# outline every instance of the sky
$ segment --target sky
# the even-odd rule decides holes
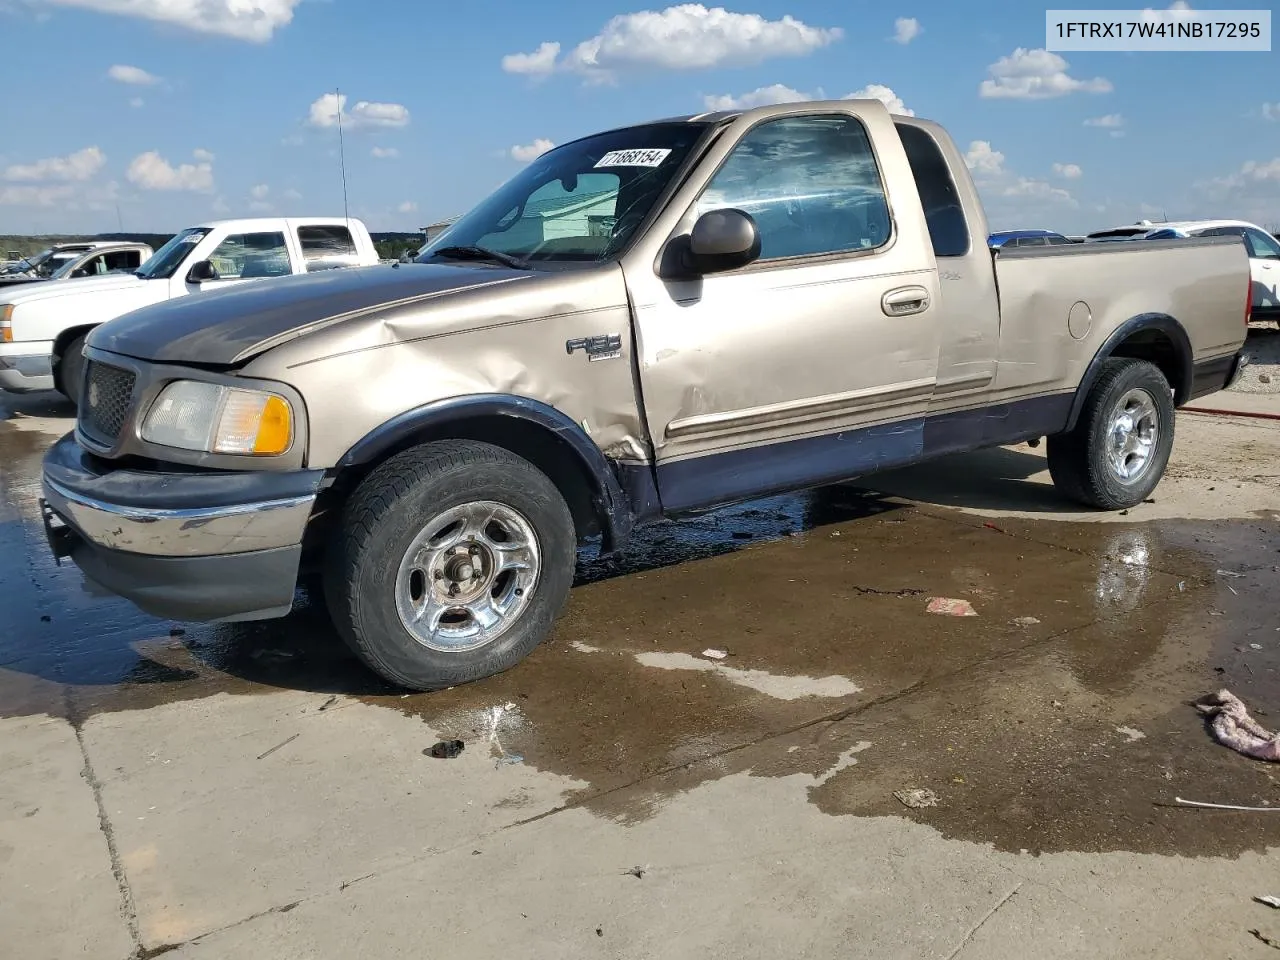
[[[1047,52],[1044,6],[1017,0],[927,0],[906,4],[824,0],[736,0],[726,7],[695,3],[643,6],[641,0],[447,3],[423,0],[0,0],[0,24],[8,88],[0,114],[0,233],[169,232],[217,218],[259,215],[341,215],[343,157],[349,209],[373,230],[411,230],[464,212],[549,146],[618,125],[721,108],[800,99],[869,96],[944,125],[965,154],[994,228],[1038,227],[1078,233],[1145,219],[1227,217],[1280,225],[1280,53]]]

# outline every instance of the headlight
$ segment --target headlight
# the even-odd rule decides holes
[[[273,456],[287,452],[293,440],[293,413],[289,402],[280,396],[267,392],[194,381],[175,381],[164,388],[145,418],[141,433],[142,439],[150,443],[188,450],[222,454]]]
[[[13,305],[6,304],[0,306],[0,342],[13,342],[12,321]]]

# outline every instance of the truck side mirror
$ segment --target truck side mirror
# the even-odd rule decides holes
[[[755,220],[747,213],[739,209],[727,208],[707,212],[698,218],[691,231],[685,255],[686,266],[697,275],[701,275],[732,270],[755,261],[761,255],[761,240]]]
[[[217,280],[219,277],[217,270],[209,260],[202,260],[192,265],[186,277],[186,283],[198,284],[203,282]]]

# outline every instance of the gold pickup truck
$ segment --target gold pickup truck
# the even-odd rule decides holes
[[[52,549],[73,558],[88,577],[158,616],[201,621],[273,618],[290,612],[300,574],[322,570],[324,597],[338,630],[371,669],[405,688],[438,689],[509,669],[547,637],[572,585],[576,546],[599,537],[604,552],[622,551],[635,524],[752,498],[840,481],[954,452],[1045,438],[1052,477],[1064,496],[1111,511],[1141,502],[1159,482],[1172,449],[1176,406],[1229,384],[1238,371],[1250,300],[1250,266],[1239,238],[1070,245],[991,252],[984,214],[960,152],[939,124],[890,115],[879,101],[845,99],[676,118],[591,135],[548,151],[426,246],[416,262],[289,277],[143,308],[97,327],[87,338],[77,429],[50,448],[43,469],[44,514]]]

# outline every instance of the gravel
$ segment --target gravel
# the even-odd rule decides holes
[[[1244,350],[1245,366],[1239,381],[1231,388],[1234,392],[1257,394],[1280,394],[1280,326],[1269,324],[1252,324]]]

